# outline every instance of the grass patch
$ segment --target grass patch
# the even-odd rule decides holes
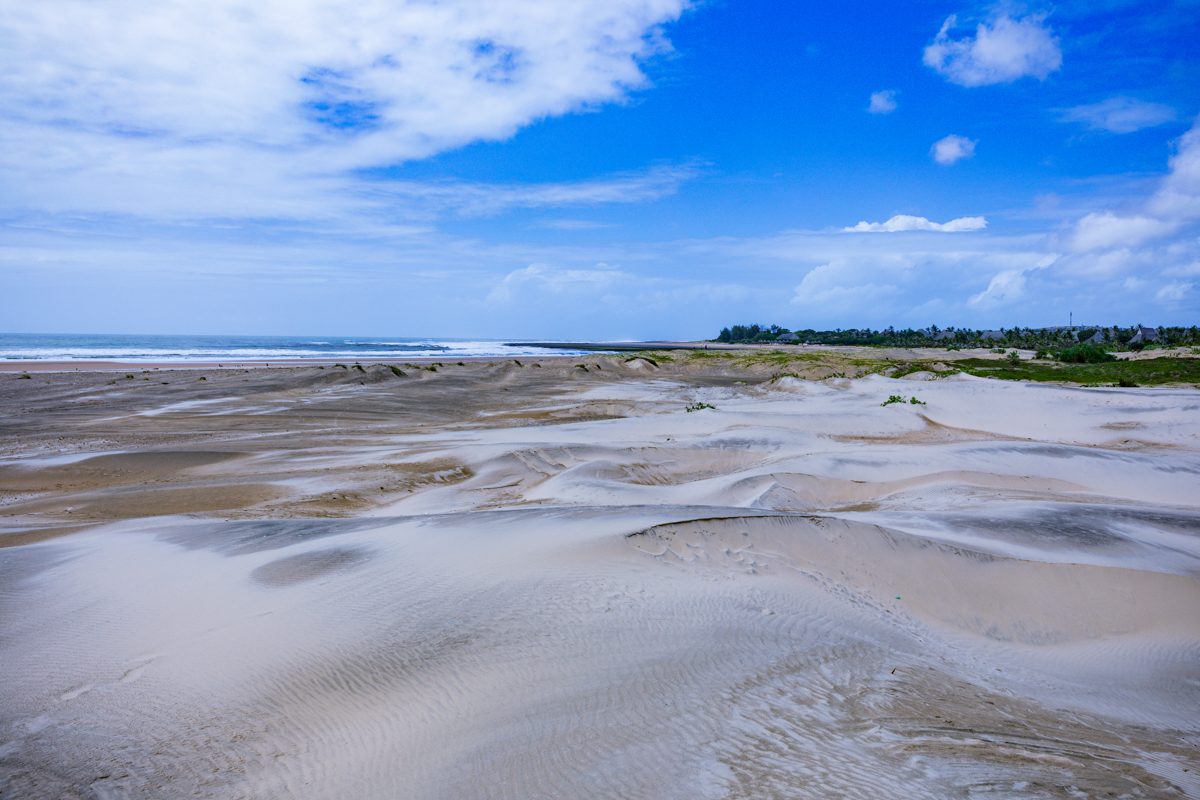
[[[389,365],[389,368],[394,375],[398,377],[405,377],[406,373],[398,367],[394,365]]]
[[[1010,380],[1029,380],[1043,382],[1068,382],[1089,385],[1119,385],[1123,379],[1141,387],[1169,384],[1200,384],[1200,358],[1159,358],[1135,361],[1119,360],[1096,363],[1054,363],[1031,361],[1014,362],[979,359],[969,359],[953,362],[962,371],[978,377],[991,377]]]
[[[22,373],[24,374],[19,375],[17,379],[32,379],[31,375],[27,373]]]
[[[698,411],[706,409],[711,409],[715,410],[715,406],[705,403],[700,402],[686,406],[685,410],[688,412]]]

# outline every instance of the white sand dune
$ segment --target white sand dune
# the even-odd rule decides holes
[[[337,475],[402,476],[399,488],[341,518],[301,517],[269,498],[254,517],[104,515],[83,533],[0,550],[0,797],[426,798],[721,798],[1200,797],[1200,401],[1192,390],[1075,389],[979,380],[904,382],[884,378],[707,385],[648,363],[629,363],[647,378],[582,379],[565,390],[385,432],[362,420],[352,442],[338,426],[285,448],[273,442],[305,419],[375,419],[360,411],[325,412],[310,403],[273,424],[237,422],[235,440],[150,455],[0,467],[0,480],[95,480],[131,493],[136,470],[151,470],[178,490],[252,482],[310,496],[348,496]],[[148,419],[182,428],[213,419],[216,404],[175,408]]]

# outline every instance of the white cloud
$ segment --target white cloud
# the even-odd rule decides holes
[[[868,108],[868,112],[874,114],[888,114],[894,111],[898,107],[895,99],[897,92],[894,90],[885,90],[877,92],[871,94]]]
[[[951,134],[936,142],[931,148],[931,155],[937,163],[944,165],[951,165],[962,159],[973,157],[977,140],[971,140],[965,137]]]
[[[876,305],[893,299],[902,294],[902,290],[894,284],[877,284],[873,282],[846,284],[847,263],[835,261],[812,269],[795,289],[795,296],[790,300],[792,304],[813,309],[819,309],[822,313],[835,315],[857,312],[865,306]]]
[[[1077,221],[1069,230],[1066,238],[1072,250],[1083,253],[1105,250],[1128,253],[1130,249],[1161,239],[1179,231],[1200,218],[1200,118],[1179,141],[1176,152],[1169,160],[1169,171],[1154,194],[1143,205],[1142,212],[1119,215],[1111,211],[1089,213]],[[1169,260],[1188,259],[1188,247],[1176,243],[1176,252]]]
[[[1166,303],[1176,303],[1184,299],[1192,289],[1193,284],[1189,282],[1175,282],[1163,286],[1155,295],[1156,300]]]
[[[791,298],[791,305],[802,308],[814,326],[820,320],[843,326],[859,324],[867,319],[888,320],[885,324],[927,325],[932,320],[926,315],[951,313],[960,320],[968,317],[980,325],[978,311],[1004,306],[1024,289],[1026,273],[1043,270],[1056,262],[1056,255],[1039,252],[1039,241],[1017,237],[996,237],[985,233],[967,240],[951,237],[896,238],[892,237],[796,236],[790,254],[780,249],[776,255],[809,261],[823,255],[829,258],[809,270]],[[968,306],[970,297],[984,295],[990,290],[991,294]],[[1005,273],[1013,273],[1006,282]]]
[[[1076,223],[1071,246],[1075,251],[1084,252],[1102,249],[1132,247],[1151,239],[1159,238],[1172,232],[1176,226],[1171,223],[1143,216],[1119,217],[1111,212],[1089,213]]]
[[[546,219],[540,220],[534,224],[534,227],[567,231],[573,231],[592,230],[610,227],[610,224],[591,220],[564,218],[559,219]]]
[[[6,121],[6,146],[0,154],[0,168],[20,190],[7,204],[44,209],[93,210],[97,198],[120,194],[127,213],[158,214],[163,206],[184,215],[303,215],[346,188],[346,171],[420,158],[474,141],[504,139],[535,120],[621,100],[646,83],[639,61],[669,48],[658,27],[680,16],[688,0],[515,0],[501,4],[464,0],[284,0],[138,1],[45,0],[8,6],[0,19],[0,114]]]
[[[896,215],[882,223],[869,223],[863,220],[853,227],[844,228],[843,232],[894,232],[917,231],[959,232],[980,230],[986,228],[987,224],[985,217],[968,217],[958,218],[945,223],[935,223],[923,217],[904,215]]]
[[[993,277],[986,290],[971,297],[967,302],[970,307],[988,307],[1011,301],[1019,298],[1023,295],[1026,281],[1023,270],[1006,270]]]
[[[948,37],[957,20],[951,15],[943,25],[933,43],[924,49],[923,62],[954,83],[969,87],[1011,82],[1027,75],[1043,80],[1062,65],[1062,54],[1057,39],[1044,24],[1044,15],[1033,15],[1017,19],[1002,15],[989,24],[980,22],[974,36],[955,40]]]
[[[1189,220],[1200,218],[1200,116],[1192,128],[1179,139],[1176,152],[1169,160],[1169,173],[1148,205],[1150,213],[1170,219]]]
[[[1058,261],[1059,254],[1050,254],[1033,263],[1001,271],[994,276],[985,290],[967,299],[967,306],[982,309],[1009,304],[1024,297],[1027,280],[1025,275],[1032,271],[1048,268]]]
[[[541,295],[571,295],[590,294],[593,300],[599,295],[607,294],[615,285],[630,282],[632,276],[606,264],[601,263],[590,269],[562,269],[543,263],[536,263],[511,272],[488,294],[487,303],[510,303],[522,295],[531,292]]]
[[[587,181],[533,184],[485,184],[456,182],[375,181],[360,190],[360,195],[376,202],[402,202],[410,214],[452,212],[465,216],[484,216],[516,208],[557,207],[648,202],[674,193],[679,185],[697,175],[697,169],[689,166],[655,167],[639,173],[628,173]],[[571,226],[566,220],[555,226],[565,229]]]
[[[1170,122],[1177,117],[1174,109],[1165,105],[1147,102],[1124,96],[1117,96],[1099,103],[1074,107],[1063,112],[1062,117],[1064,121],[1082,122],[1090,129],[1107,131],[1117,133],[1128,133]]]

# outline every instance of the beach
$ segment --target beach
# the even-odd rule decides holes
[[[999,354],[794,347],[786,351],[697,351],[246,366],[206,364],[5,365],[0,388],[0,798],[597,798],[857,798],[1200,797],[1200,393],[1193,385],[1085,386],[984,378],[956,370],[958,360]]]

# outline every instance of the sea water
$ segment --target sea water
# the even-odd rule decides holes
[[[437,338],[317,336],[257,336],[98,334],[0,334],[0,360],[164,362],[261,361],[303,359],[338,359],[356,361],[371,359],[434,357],[445,358],[490,357],[512,357],[553,354],[562,355],[584,354],[576,350],[549,350],[527,346],[511,346],[500,340]]]

